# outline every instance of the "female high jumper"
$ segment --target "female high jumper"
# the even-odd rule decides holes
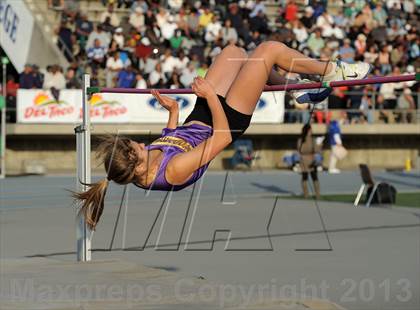
[[[178,191],[196,182],[205,172],[209,164],[221,151],[245,132],[250,123],[253,112],[267,82],[271,84],[287,83],[286,79],[281,79],[272,68],[276,65],[289,72],[321,76],[326,81],[364,79],[370,71],[371,66],[365,63],[349,64],[342,62],[323,62],[309,58],[279,42],[268,41],[262,43],[249,55],[242,49],[231,45],[226,47],[216,58],[204,78],[196,77],[192,85],[192,90],[197,96],[195,107],[182,125],[178,125],[178,104],[174,99],[162,95],[156,90],[151,91],[153,95],[163,107],[169,111],[169,118],[160,138],[148,145],[120,137],[106,137],[99,146],[98,154],[104,163],[107,177],[97,183],[89,184],[89,188],[86,192],[74,193],[74,197],[82,203],[80,211],[84,216],[87,224],[91,229],[95,229],[103,210],[106,191],[110,180],[122,185],[132,183],[138,187],[150,190]],[[316,103],[325,99],[330,93],[329,89],[297,91],[293,95],[298,103]]]

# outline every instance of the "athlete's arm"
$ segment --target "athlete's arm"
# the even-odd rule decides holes
[[[213,135],[190,151],[176,156],[168,163],[165,174],[168,182],[174,185],[182,184],[191,177],[194,172],[202,166],[208,163],[213,159],[227,146],[231,143],[232,139],[227,118],[216,93],[208,82],[201,78],[197,78],[192,87],[193,90],[198,96],[206,98],[212,114],[213,126]]]
[[[156,90],[152,90],[151,93],[165,109],[169,111],[169,116],[168,121],[166,127],[171,129],[175,129],[176,128],[178,124],[179,114],[179,108],[178,104],[175,99],[171,98],[167,96],[163,96]]]

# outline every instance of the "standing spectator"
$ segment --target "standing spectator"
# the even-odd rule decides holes
[[[119,71],[123,69],[123,63],[121,59],[118,51],[117,51],[112,54],[112,56],[107,59],[106,66],[107,71],[106,74],[106,86],[109,87],[114,87],[116,78],[117,78],[118,74]]]
[[[308,183],[309,174],[310,174],[313,182],[316,200],[320,198],[320,187],[317,172],[315,160],[315,155],[320,152],[312,136],[312,130],[310,124],[303,125],[301,136],[298,140],[297,145],[297,149],[299,153],[300,157],[300,165],[302,174],[302,178],[301,182],[303,193],[304,198],[309,198]]]
[[[410,89],[406,86],[403,91],[401,95],[398,97],[397,106],[398,111],[397,114],[399,118],[399,122],[402,123],[411,123],[413,119],[413,113],[414,115],[416,105]]]
[[[131,88],[135,86],[136,80],[136,76],[131,65],[129,65],[129,66],[123,69],[118,73],[118,77],[117,78],[118,80],[117,87],[122,88]]]
[[[141,6],[137,6],[134,11],[134,12],[130,14],[129,21],[130,25],[134,28],[139,32],[141,32],[142,31],[145,24],[145,20],[142,7]]]
[[[328,135],[329,143],[331,147],[329,166],[328,172],[332,174],[336,174],[342,172],[336,168],[337,161],[344,158],[348,154],[342,143],[340,126],[337,120],[333,120],[328,127]]]
[[[114,11],[114,7],[111,3],[110,5],[108,5],[107,11],[103,12],[101,15],[100,19],[101,23],[104,23],[109,17],[109,23],[115,28],[119,26],[120,24],[120,20],[118,16]]]
[[[221,31],[223,43],[225,45],[231,44],[235,45],[237,43],[238,39],[238,35],[236,29],[232,27],[232,24],[230,19],[226,19],[224,25],[224,26]]]
[[[340,48],[339,53],[343,61],[349,63],[354,63],[355,55],[355,51],[351,46],[351,40],[346,38],[344,41],[344,45]]]

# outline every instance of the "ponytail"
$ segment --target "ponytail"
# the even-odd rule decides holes
[[[73,192],[73,196],[75,200],[81,202],[81,208],[78,213],[83,215],[86,223],[91,230],[95,230],[97,224],[103,212],[104,206],[104,199],[107,189],[109,183],[108,179],[104,179],[96,183],[88,184],[89,188],[87,191],[81,192]]]

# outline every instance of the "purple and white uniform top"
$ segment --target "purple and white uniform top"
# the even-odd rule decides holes
[[[150,145],[146,146],[146,149],[151,150],[160,149],[163,153],[163,158],[154,180],[150,186],[146,187],[135,184],[138,186],[145,189],[167,191],[178,191],[196,182],[206,171],[209,164],[204,165],[197,169],[190,178],[183,185],[175,185],[169,184],[165,177],[166,168],[170,160],[177,154],[187,152],[191,150],[202,142],[211,137],[213,133],[213,129],[209,126],[197,124],[192,124],[185,126],[179,126],[175,129],[163,128],[161,137],[151,143]]]

